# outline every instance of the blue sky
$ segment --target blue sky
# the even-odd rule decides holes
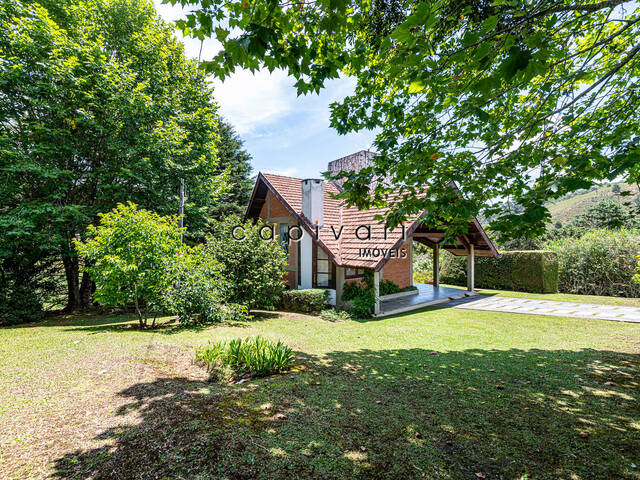
[[[348,78],[331,81],[321,93],[298,97],[293,86],[295,80],[281,71],[275,71],[271,74],[265,70],[254,75],[247,71],[239,71],[223,82],[214,79],[216,99],[220,106],[222,115],[234,125],[238,133],[244,141],[246,150],[252,155],[254,174],[260,171],[304,178],[317,177],[325,170],[329,161],[367,148],[373,143],[374,135],[369,132],[341,136],[329,127],[330,104],[352,92],[355,80]],[[180,6],[163,5],[160,0],[154,0],[158,12],[169,23],[185,16]],[[200,48],[200,41],[183,37],[176,30],[176,36],[184,42],[187,55],[197,58]],[[214,40],[208,40],[203,43],[202,59],[211,58],[219,50],[219,44]]]

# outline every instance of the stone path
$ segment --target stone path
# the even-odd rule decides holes
[[[582,318],[607,320],[640,323],[640,308],[624,306],[578,303],[554,301],[479,295],[454,300],[446,305],[455,308],[514,313]]]

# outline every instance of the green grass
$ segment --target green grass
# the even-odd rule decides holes
[[[575,479],[639,479],[640,453],[640,324],[558,318],[439,308],[379,320],[331,322],[313,316],[267,313],[249,322],[191,330],[177,330],[170,326],[153,332],[135,330],[132,317],[97,317],[71,318],[0,331],[0,478],[181,478],[197,479],[286,478]],[[296,364],[290,373],[234,384],[208,382],[206,372],[193,362],[195,347],[222,340],[259,335],[288,344],[297,354]]]

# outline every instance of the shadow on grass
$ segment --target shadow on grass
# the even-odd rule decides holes
[[[580,351],[508,350],[471,350],[439,353],[424,349],[371,351],[333,352],[320,359],[299,354],[308,368],[292,373],[232,386],[212,384],[180,378],[164,378],[131,386],[119,393],[129,403],[116,413],[137,412],[141,421],[138,425],[106,430],[96,438],[110,442],[104,447],[70,453],[55,461],[57,478],[274,478],[428,478],[432,479],[523,478],[638,479],[638,472],[631,464],[640,465],[640,377],[638,355],[586,349]]]

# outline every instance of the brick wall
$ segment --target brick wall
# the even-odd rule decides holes
[[[384,266],[382,270],[382,280],[390,280],[396,283],[400,288],[404,288],[412,284],[411,273],[411,264],[410,245],[406,244],[399,248],[399,253],[404,249],[406,252],[406,258],[390,258]]]
[[[284,217],[289,217],[291,216],[289,212],[285,207],[275,196],[271,191],[267,192],[268,197],[261,209],[259,217],[265,221],[269,217],[268,212],[271,218]],[[296,281],[297,257],[297,245],[295,242],[291,242],[289,248],[289,258],[288,269],[285,273],[284,279],[288,286],[293,289],[297,288]],[[274,233],[274,237],[279,241],[279,224]],[[289,222],[290,227],[297,223],[292,218]]]

